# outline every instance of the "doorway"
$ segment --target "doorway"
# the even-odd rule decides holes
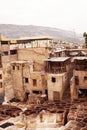
[[[25,92],[25,96],[24,101],[27,101],[29,99],[29,95],[30,93],[29,92]]]
[[[53,99],[54,101],[59,100],[60,100],[60,93],[58,91],[54,91],[53,94]]]

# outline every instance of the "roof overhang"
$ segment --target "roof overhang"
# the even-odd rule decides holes
[[[87,57],[83,56],[84,57],[80,56],[82,57],[74,57],[72,60],[73,63],[75,60],[79,60],[79,61],[83,60],[87,60]]]
[[[30,41],[41,40],[50,40],[54,39],[50,36],[37,36],[39,37],[35,36],[36,37],[23,37],[19,39],[16,40],[19,42],[23,41],[21,42],[25,41],[23,42],[27,41],[26,42]]]
[[[66,61],[70,59],[70,57],[55,57],[53,58],[49,58],[44,60],[44,61],[55,62],[62,62]]]

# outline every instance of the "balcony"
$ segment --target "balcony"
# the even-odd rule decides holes
[[[75,65],[75,70],[86,71],[87,69],[87,65]]]
[[[50,73],[56,74],[61,73],[67,72],[66,71],[66,67],[53,67],[50,69],[46,68],[45,71],[45,72]]]

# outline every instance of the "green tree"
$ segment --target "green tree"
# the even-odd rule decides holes
[[[85,31],[83,34],[83,37],[85,37],[85,41],[86,47],[87,49],[87,33]]]

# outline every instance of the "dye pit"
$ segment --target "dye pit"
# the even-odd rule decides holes
[[[45,130],[47,128],[51,129],[53,128],[54,130],[58,129],[59,130],[61,127],[61,130],[87,130],[87,98],[79,98],[79,99],[72,102],[59,101],[51,102],[45,101],[44,103],[40,104],[29,104],[22,102],[24,103],[19,102],[18,104],[14,103],[12,103],[9,105],[0,105],[0,128],[3,128],[6,123],[8,124],[12,123],[11,124],[15,126],[14,130],[22,128],[22,127],[27,130],[39,130],[43,129]],[[9,125],[5,126],[8,127],[9,127]]]

